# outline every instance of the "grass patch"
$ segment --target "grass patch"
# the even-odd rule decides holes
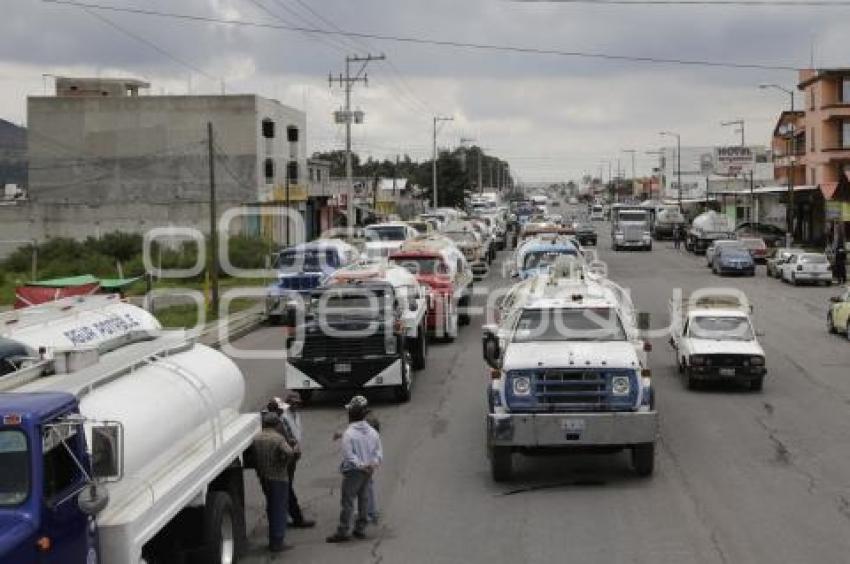
[[[198,322],[198,309],[193,304],[185,304],[166,307],[154,312],[154,316],[159,320],[163,327],[172,329],[179,328],[193,328]],[[228,315],[244,311],[260,303],[258,300],[247,298],[239,298],[230,302]],[[210,308],[207,308],[205,322],[209,323],[218,319],[218,312]]]

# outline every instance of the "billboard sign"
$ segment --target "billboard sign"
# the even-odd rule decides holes
[[[714,174],[726,176],[732,176],[750,173],[754,168],[756,160],[756,154],[752,147],[742,146],[729,146],[725,147],[716,147],[714,153]]]

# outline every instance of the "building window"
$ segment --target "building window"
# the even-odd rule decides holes
[[[840,98],[841,102],[846,104],[850,104],[850,77],[842,78],[841,85],[841,93]]]
[[[841,123],[841,127],[839,131],[839,142],[841,148],[850,148],[850,120],[843,120]]]
[[[816,149],[815,140],[814,128],[810,128],[809,132],[810,142],[810,151],[814,153]]]
[[[315,180],[315,169],[311,168],[309,168],[309,181],[312,182]]]
[[[298,183],[298,161],[291,161],[287,163],[287,177],[290,183],[294,184]]]
[[[316,169],[315,174],[316,172],[316,180],[317,182],[321,182],[322,180],[322,173],[321,169]]]
[[[275,137],[275,124],[270,118],[266,118],[262,120],[262,135],[264,138],[271,139]]]
[[[266,184],[273,184],[275,177],[275,162],[271,159],[265,159],[264,164],[264,172],[265,180]]]
[[[298,128],[294,126],[287,126],[287,138],[288,142],[293,143],[298,142],[299,132]]]

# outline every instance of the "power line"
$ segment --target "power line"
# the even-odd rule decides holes
[[[48,3],[100,10],[169,18],[181,20],[243,27],[273,29],[329,35],[337,35],[410,44],[417,44],[483,51],[509,52],[530,55],[542,55],[655,64],[664,64],[746,70],[797,71],[802,67],[789,65],[776,65],[756,63],[727,62],[697,59],[686,59],[599,53],[519,46],[432,39],[421,37],[342,31],[240,20],[232,20],[213,17],[128,7],[123,7],[81,2],[74,0],[41,0]]]
[[[219,80],[197,66],[182,59],[173,54],[154,43],[114,22],[101,14],[97,13],[91,9],[86,8],[84,11],[91,16],[124,34],[146,45],[175,62],[212,80]]]
[[[511,0],[517,3],[551,3],[574,4],[621,5],[654,5],[658,6],[671,5],[702,6],[742,6],[765,7],[846,7],[850,6],[850,1],[842,0],[831,1],[827,0]]]

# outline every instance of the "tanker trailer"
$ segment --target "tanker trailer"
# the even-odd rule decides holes
[[[82,307],[65,318],[55,312],[40,314],[51,328],[40,341],[30,329],[34,316],[5,325],[2,336],[11,343],[20,336],[28,349],[41,351],[33,365],[0,377],[0,466],[0,562],[76,564],[99,562],[110,564],[149,562],[236,562],[247,546],[244,507],[243,456],[260,427],[259,416],[239,413],[246,387],[238,367],[222,353],[196,343],[182,331],[160,331],[143,310],[124,304],[109,315],[89,316],[83,302],[76,302]],[[128,325],[107,335],[118,317]]]

